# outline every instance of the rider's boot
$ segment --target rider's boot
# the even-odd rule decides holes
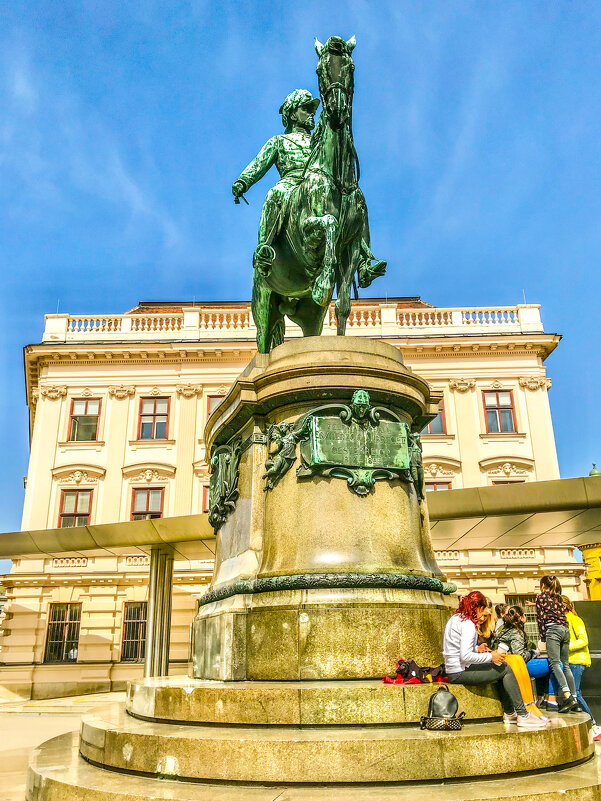
[[[253,253],[253,266],[263,277],[267,277],[271,271],[275,257],[275,252],[272,246],[267,242],[260,242]]]
[[[363,239],[361,245],[362,254],[364,258],[360,264],[357,271],[358,283],[361,288],[368,288],[374,279],[385,274],[387,262],[383,260],[376,260],[365,240]],[[372,260],[376,263],[371,264]]]
[[[272,243],[277,230],[280,210],[280,205],[278,202],[278,196],[271,191],[265,201],[262,211],[259,227],[259,243],[255,249],[253,256],[253,266],[262,277],[267,277],[271,271],[276,255]]]

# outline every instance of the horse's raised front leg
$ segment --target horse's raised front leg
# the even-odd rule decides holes
[[[255,269],[253,276],[253,283],[251,307],[253,317],[257,330],[257,348],[260,353],[269,353],[271,349],[284,341],[285,324],[283,316],[279,310],[281,297],[270,289],[260,272]]]
[[[324,245],[324,254],[322,266],[317,275],[312,288],[312,299],[318,305],[324,307],[328,305],[331,299],[336,280],[335,267],[336,262],[335,243],[335,236],[337,221],[333,215],[327,214],[319,217],[315,216],[308,217],[304,224],[305,232],[308,237],[315,236],[316,231],[320,231]]]

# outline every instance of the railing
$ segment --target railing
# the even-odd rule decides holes
[[[213,306],[186,307],[180,312],[113,315],[47,315],[43,342],[52,342],[168,340],[176,341],[220,338],[254,340],[256,330],[249,305],[217,308]],[[520,333],[544,333],[538,305],[525,305],[494,307],[427,308],[421,307],[407,308],[396,302],[353,303],[346,330],[354,335],[386,338],[461,334]],[[336,334],[335,306],[331,303],[324,326],[324,334]],[[287,321],[287,336],[293,337],[302,335],[299,327]]]

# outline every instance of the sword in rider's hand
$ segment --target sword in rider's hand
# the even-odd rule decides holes
[[[239,204],[240,202],[240,198],[247,204],[245,205],[250,205],[246,198],[245,198],[244,194],[240,194],[235,196],[234,199],[235,204]]]

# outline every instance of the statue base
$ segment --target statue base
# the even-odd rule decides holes
[[[442,632],[450,611],[445,595],[452,590],[436,566],[430,540],[427,511],[409,456],[411,431],[420,430],[436,412],[438,400],[424,381],[405,367],[399,350],[383,342],[347,337],[314,337],[290,341],[253,360],[207,423],[206,440],[213,458],[211,515],[219,526],[215,570],[210,590],[203,598],[194,624],[193,677],[220,680],[294,680],[379,678],[393,670],[400,656],[430,665],[441,664]],[[236,479],[236,499],[229,505],[228,491]],[[230,471],[234,459],[238,460],[237,476]]]

